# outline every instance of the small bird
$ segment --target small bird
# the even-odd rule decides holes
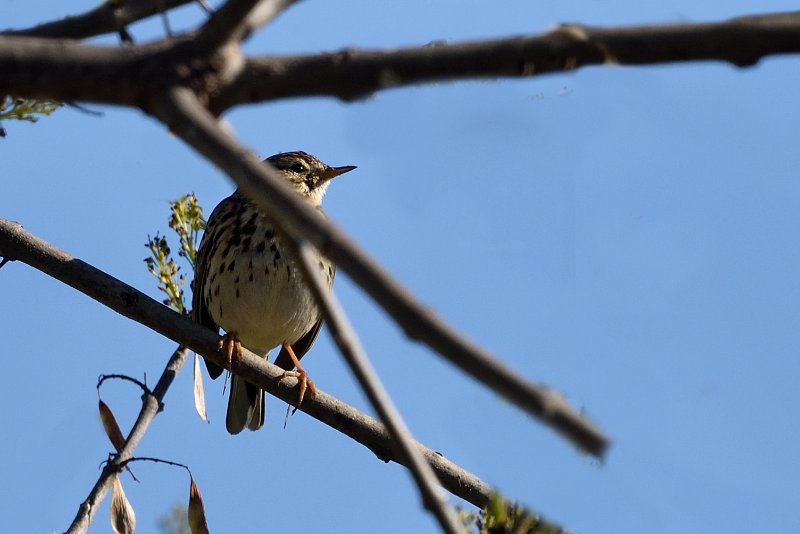
[[[241,346],[267,359],[274,346],[283,347],[274,363],[287,371],[283,376],[296,376],[300,384],[300,404],[307,386],[313,397],[315,388],[299,361],[315,341],[322,323],[322,316],[295,257],[285,243],[286,238],[267,213],[259,208],[237,189],[233,194],[220,202],[210,216],[197,254],[195,282],[193,287],[192,320],[217,331],[221,327],[226,333],[220,346],[226,350],[229,360],[240,354]],[[331,167],[310,154],[297,151],[273,155],[265,160],[310,204],[322,213],[321,202],[332,178],[353,170],[354,166]],[[256,431],[264,424],[265,404],[263,390],[233,375],[225,425],[229,433],[237,434],[245,428]],[[319,254],[317,263],[330,288],[333,284],[335,265]],[[206,360],[209,375],[216,380],[224,369]]]

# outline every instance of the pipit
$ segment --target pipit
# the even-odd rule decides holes
[[[207,221],[207,227],[197,254],[195,283],[193,289],[193,320],[215,330],[222,328],[226,333],[221,342],[221,350],[225,350],[230,361],[235,360],[241,345],[267,359],[271,350],[280,345],[281,350],[274,363],[287,371],[285,375],[296,376],[300,383],[300,404],[306,386],[312,396],[316,390],[299,361],[315,341],[322,323],[321,313],[292,252],[285,244],[286,239],[269,216],[237,189],[232,195],[220,202]],[[321,212],[322,199],[331,179],[355,168],[354,166],[330,167],[312,155],[298,151],[277,154],[266,159],[305,200]],[[265,404],[262,390],[233,375],[226,419],[228,433],[236,434],[246,428],[257,430],[264,424]],[[320,254],[317,263],[330,288],[333,282],[336,267]],[[207,369],[213,379],[221,375],[224,369],[206,360]]]

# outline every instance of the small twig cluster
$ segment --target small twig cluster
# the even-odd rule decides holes
[[[186,282],[186,275],[180,272],[181,268],[173,257],[166,237],[156,233],[154,237],[149,236],[146,245],[152,255],[144,259],[149,272],[158,280],[158,289],[168,296],[161,302],[183,315],[187,315],[189,311],[185,304],[185,297],[183,288]],[[171,213],[168,223],[178,236],[180,245],[179,256],[186,259],[194,272],[195,262],[200,233],[205,227],[206,222],[203,216],[202,210],[194,194],[187,194],[170,203]]]
[[[37,122],[40,115],[49,115],[63,104],[55,101],[47,100],[28,99],[10,96],[0,97],[0,124],[4,120],[20,120],[30,122]],[[0,126],[0,137],[5,137],[6,133],[5,129]]]
[[[0,121],[7,120],[19,120],[31,122],[37,122],[40,115],[49,115],[64,104],[59,102],[48,100],[29,99],[9,96],[7,96],[0,100]]]

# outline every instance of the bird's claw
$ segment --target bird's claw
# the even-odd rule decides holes
[[[293,414],[302,403],[305,397],[306,391],[308,391],[309,395],[312,399],[316,397],[316,388],[314,382],[308,376],[307,372],[301,368],[299,370],[293,371],[284,371],[280,378],[280,380],[287,377],[293,377],[297,379],[299,391],[297,404],[292,412]]]
[[[228,332],[219,339],[218,344],[218,350],[222,351],[224,350],[226,356],[229,370],[235,365],[237,366],[241,363],[242,357],[242,346],[237,334],[234,332]]]
[[[289,343],[283,343],[282,346],[286,351],[295,366],[296,370],[294,371],[286,371],[282,374],[281,379],[285,377],[294,377],[298,379],[299,393],[297,405],[292,413],[296,412],[297,408],[301,405],[307,389],[312,399],[316,397],[316,388],[313,381],[309,378],[307,373],[300,364],[299,359],[295,354],[293,349]]]

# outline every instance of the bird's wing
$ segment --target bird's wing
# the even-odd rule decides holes
[[[217,229],[216,222],[228,208],[226,201],[222,201],[212,213],[207,222],[206,229],[197,254],[195,266],[195,275],[192,287],[193,292],[192,303],[192,320],[218,333],[219,327],[213,320],[203,297],[204,291],[204,284],[209,274],[209,261],[213,251],[213,243]],[[221,375],[224,369],[208,360],[204,359],[208,372],[213,380]]]

